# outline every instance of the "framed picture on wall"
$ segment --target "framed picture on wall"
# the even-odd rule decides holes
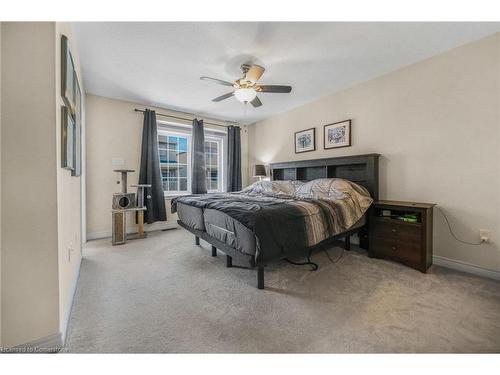
[[[76,105],[75,101],[74,66],[73,58],[72,57],[69,46],[68,39],[66,36],[62,35],[61,40],[61,95],[64,102],[72,114],[74,114]]]
[[[74,136],[75,126],[73,117],[70,112],[70,111],[66,106],[62,106],[61,111],[61,167],[66,169],[73,170],[74,166]]]
[[[82,139],[81,140],[82,128],[82,102],[81,91],[76,73],[75,71],[74,75],[75,91],[75,103],[76,105],[75,110],[74,121],[75,125],[74,134],[74,139],[73,143],[74,147],[73,158],[73,167],[71,174],[77,177],[81,176]]]
[[[351,146],[351,119],[347,120],[330,124],[324,126],[324,149],[330,149],[335,148],[346,147]]]
[[[313,151],[315,150],[315,128],[312,128],[304,130],[295,133],[295,153],[299,153]]]

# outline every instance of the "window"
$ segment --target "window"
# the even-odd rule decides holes
[[[189,194],[191,186],[191,134],[190,129],[185,127],[172,125],[159,127],[158,132],[158,145],[163,188],[165,195],[174,195]],[[205,155],[207,188],[208,192],[219,192],[224,191],[223,164],[224,155],[223,152],[225,137],[224,133],[220,132],[205,131]]]
[[[186,135],[168,134],[160,133],[158,137],[159,145],[160,166],[161,170],[163,186],[163,191],[174,192],[188,192],[188,147],[189,139]]]

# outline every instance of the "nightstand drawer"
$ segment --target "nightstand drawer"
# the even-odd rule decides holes
[[[420,264],[421,260],[421,249],[420,242],[414,243],[387,238],[371,237],[370,240],[370,249],[376,257],[390,258],[391,259],[414,265]]]
[[[416,243],[420,243],[422,236],[422,230],[421,225],[410,223],[398,222],[392,219],[379,218],[375,218],[370,224],[370,232],[372,236],[381,238],[392,239],[407,242]]]

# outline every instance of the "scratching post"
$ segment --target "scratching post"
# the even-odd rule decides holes
[[[138,233],[138,237],[142,238],[145,237],[144,228],[144,211],[138,211],[137,216],[137,223]]]

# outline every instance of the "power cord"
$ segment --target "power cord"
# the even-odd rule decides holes
[[[315,271],[319,269],[319,265],[311,261],[311,258],[312,250],[309,250],[309,251],[306,262],[297,262],[287,259],[289,258],[284,258],[284,260],[293,265],[310,265],[311,267],[311,271]]]
[[[345,253],[345,249],[343,248],[340,249],[342,250],[340,254],[337,258],[338,259],[333,260],[330,255],[327,248],[325,248],[324,251],[327,257],[332,264],[334,264],[340,261],[343,257]]]
[[[449,231],[453,238],[459,242],[461,242],[461,243],[474,246],[478,246],[482,244],[481,242],[477,243],[475,243],[464,241],[460,239],[455,235],[453,231],[450,223],[446,215],[442,209],[438,206],[436,206],[436,207],[440,213],[441,213],[445,220],[449,229]]]
[[[293,265],[310,265],[311,267],[311,271],[315,271],[319,269],[319,265],[318,264],[311,261],[312,250],[310,250],[307,257],[307,261],[305,262],[296,262],[286,258],[284,260]],[[334,264],[340,261],[343,257],[345,253],[345,249],[344,248],[340,249],[342,250],[339,256],[334,261],[330,255],[327,248],[323,249],[327,257],[332,264]]]

